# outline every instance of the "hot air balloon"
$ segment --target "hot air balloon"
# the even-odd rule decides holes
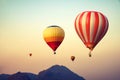
[[[109,24],[108,21],[107,17],[101,13],[96,11],[87,11],[83,12],[79,14],[78,15],[75,20],[74,26],[75,24],[75,29],[78,35],[87,48],[89,48],[90,52],[89,53],[89,57],[91,57],[91,52],[99,42],[104,36],[106,33],[108,29]]]
[[[62,42],[64,38],[65,34],[63,29],[61,27],[54,25],[48,27],[44,30],[43,35],[43,37],[45,41],[48,45],[54,52],[55,55],[57,53],[55,52]]]
[[[32,53],[29,53],[29,56],[32,56]]]
[[[74,61],[75,60],[75,56],[71,56],[71,60]]]

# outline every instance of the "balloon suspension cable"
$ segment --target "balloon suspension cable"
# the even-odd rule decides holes
[[[55,50],[54,53],[55,54],[56,54]]]
[[[92,56],[91,51],[93,50],[90,50],[89,55],[90,58]]]

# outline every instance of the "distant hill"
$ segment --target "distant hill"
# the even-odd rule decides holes
[[[1,74],[0,76],[0,80],[8,80],[8,77],[11,75],[5,74]]]
[[[8,77],[8,80],[36,80],[37,75],[30,73],[25,73],[20,72],[16,73]]]
[[[17,73],[11,75],[5,74],[1,74],[0,76],[0,80],[86,80],[84,78],[78,75],[67,68],[68,67],[57,65],[55,65],[51,67],[46,70],[39,72],[39,74],[38,75],[30,73],[21,72],[17,72]]]

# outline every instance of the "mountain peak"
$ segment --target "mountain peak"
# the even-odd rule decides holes
[[[85,80],[85,79],[79,76],[70,70],[66,67],[61,65],[55,65],[51,67],[50,68],[39,73],[38,78],[41,80]]]
[[[53,68],[58,68],[62,66],[56,64],[56,65],[51,66],[49,69],[51,68],[55,69]]]
[[[54,65],[51,67],[49,68],[68,68],[62,65],[56,65],[58,64]]]
[[[57,72],[64,71],[70,71],[68,68],[62,65],[55,65],[51,67],[47,70],[51,71],[55,71],[53,72],[59,71]]]

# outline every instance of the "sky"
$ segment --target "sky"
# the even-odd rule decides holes
[[[119,33],[120,35],[120,26],[119,28],[120,22],[119,24],[120,18],[120,0],[0,0],[0,74],[4,73],[11,74],[16,73],[17,71],[38,73],[39,72],[52,66],[56,64],[63,65],[67,67],[77,74],[82,76],[87,80],[120,80],[120,62],[119,64],[120,58],[119,59],[120,53],[120,47],[119,43],[120,39]],[[92,11],[98,11],[104,14],[108,19],[109,23],[109,27],[108,31],[104,37],[98,44],[94,49],[92,52],[92,58],[88,57],[89,50],[85,46],[80,39],[77,34],[74,28],[74,23],[76,16],[80,13],[84,11]],[[50,26],[51,25],[57,25],[64,29],[65,32],[65,36],[64,40],[60,46],[57,50],[57,54],[55,55],[54,56],[53,52],[48,46],[45,42],[43,38],[43,32],[46,27]],[[72,55],[76,57],[75,61],[73,62],[69,59]],[[33,53],[32,57],[29,57],[29,53]]]

